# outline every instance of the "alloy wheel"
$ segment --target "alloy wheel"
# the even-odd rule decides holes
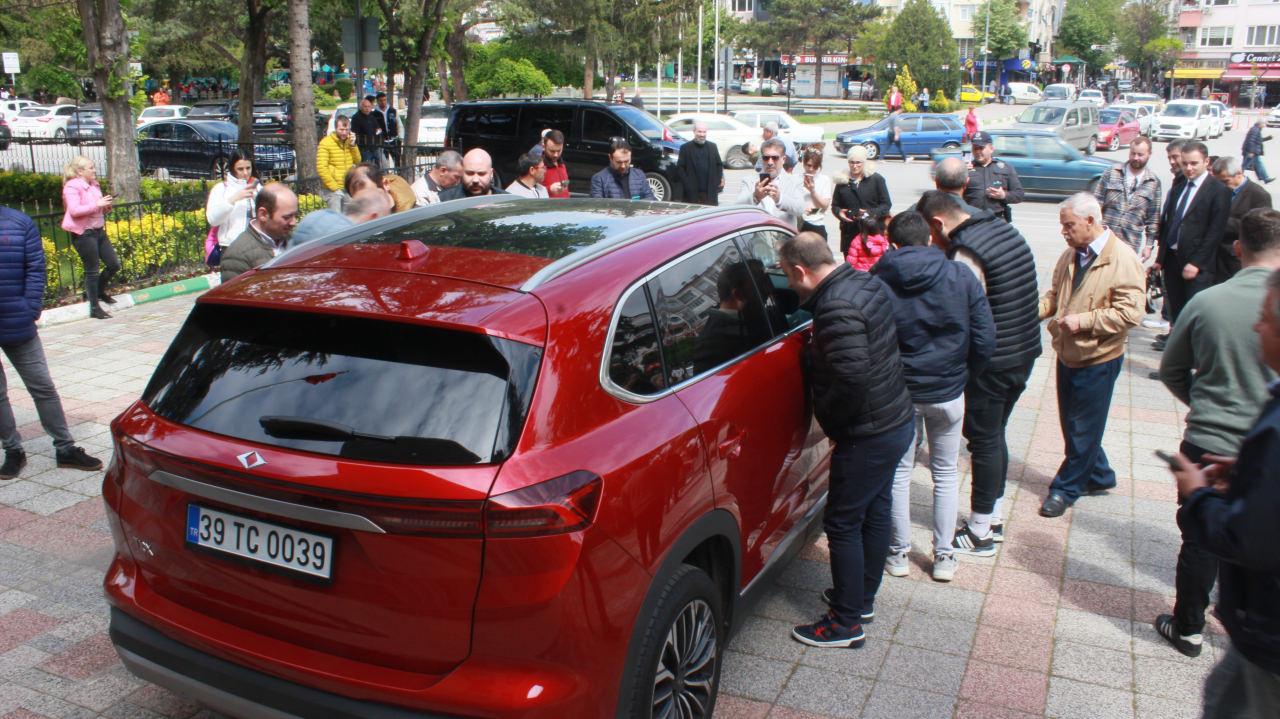
[[[715,619],[710,607],[703,599],[695,599],[686,605],[672,623],[660,652],[654,680],[652,716],[656,719],[702,719],[710,716],[715,687],[716,668],[718,653]]]

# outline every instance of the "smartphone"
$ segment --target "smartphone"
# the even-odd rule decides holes
[[[997,180],[993,180],[990,184],[990,187],[999,189],[1002,185],[1002,183],[1000,180],[996,179]]]
[[[771,182],[772,178],[771,174],[767,172],[760,172],[759,177],[761,182]]]
[[[1153,452],[1157,457],[1166,462],[1171,470],[1179,470],[1180,466],[1177,462],[1174,456],[1166,452],[1157,449]]]

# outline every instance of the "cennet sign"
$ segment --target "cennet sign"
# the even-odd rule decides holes
[[[1233,53],[1230,57],[1229,61],[1232,68],[1248,68],[1252,66],[1269,69],[1280,69],[1280,53],[1259,53],[1243,52],[1241,53]]]

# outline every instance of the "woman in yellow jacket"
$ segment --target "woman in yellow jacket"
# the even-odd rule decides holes
[[[350,130],[350,119],[344,116],[335,118],[334,131],[319,142],[317,152],[317,170],[323,186],[321,192],[331,210],[340,213],[343,199],[342,189],[346,173],[350,167],[361,162],[360,152],[355,143],[355,139]]]

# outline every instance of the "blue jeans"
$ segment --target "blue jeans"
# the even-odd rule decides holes
[[[888,150],[896,146],[898,149],[898,154],[902,156],[904,160],[906,156],[900,137],[896,139],[890,134],[885,152],[883,153],[886,158],[889,154]]]
[[[1083,368],[1070,368],[1059,361],[1056,376],[1058,410],[1066,456],[1050,486],[1051,491],[1061,493],[1070,505],[1087,490],[1106,489],[1116,486],[1116,476],[1101,445],[1115,384],[1122,366],[1123,356],[1103,363]]]
[[[836,444],[831,462],[830,479],[824,525],[828,540],[835,601],[831,604],[837,620],[844,625],[860,624],[860,613],[865,609],[871,609],[880,584],[891,535],[891,495],[894,473],[900,459],[910,446],[914,433],[914,421],[907,421],[897,428],[868,437]]]

